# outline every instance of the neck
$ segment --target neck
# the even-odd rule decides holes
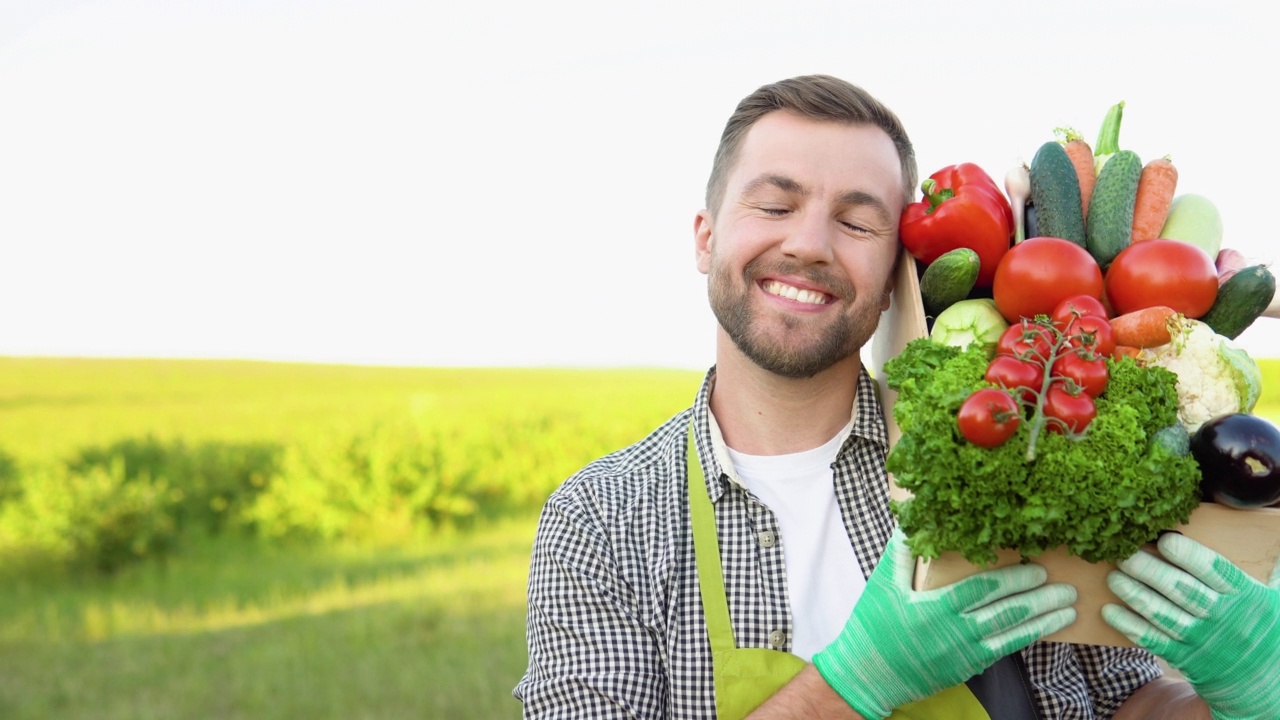
[[[715,383],[710,400],[711,409],[727,445],[737,451],[754,455],[774,455],[800,452],[818,447],[829,440],[850,421],[862,359],[856,354],[810,378],[795,379],[779,376],[761,368],[739,353],[729,340],[723,339],[718,349]]]

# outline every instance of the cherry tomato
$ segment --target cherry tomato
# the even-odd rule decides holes
[[[1045,425],[1050,431],[1079,433],[1085,430],[1096,415],[1096,407],[1091,397],[1082,391],[1070,392],[1062,381],[1055,381],[1047,391],[1043,406],[1043,413],[1052,420]]]
[[[1018,403],[1008,392],[995,388],[984,388],[976,391],[967,398],[958,412],[957,421],[960,431],[966,440],[981,447],[990,448],[996,447],[1003,443],[1016,432],[1022,417]]]
[[[1020,399],[1033,404],[1043,383],[1044,376],[1043,365],[1037,362],[1023,360],[1011,354],[998,354],[989,364],[985,374],[985,379],[1010,391],[1023,390],[1019,393]]]
[[[1053,311],[1050,316],[1056,326],[1065,330],[1076,318],[1086,316],[1097,316],[1106,319],[1111,318],[1104,305],[1100,299],[1089,295],[1077,295],[1061,301]]]
[[[1023,318],[1033,319],[1037,314],[1050,315],[1063,300],[1082,294],[1100,299],[1104,288],[1102,271],[1086,249],[1065,239],[1046,237],[1035,237],[1016,244],[1006,252],[996,271],[992,288],[993,298],[1002,315],[1012,324]]]
[[[1114,354],[1116,343],[1114,337],[1114,333],[1108,320],[1095,316],[1084,316],[1077,319],[1064,331],[1072,347],[1091,351],[1099,356],[1108,357]]]
[[[1065,353],[1053,364],[1052,375],[1070,379],[1090,397],[1097,398],[1104,390],[1110,376],[1103,356],[1083,351]]]
[[[1003,332],[997,342],[995,353],[1015,356],[1016,358],[1035,363],[1042,367],[1050,356],[1054,343],[1052,331],[1031,321],[1013,323]]]
[[[1155,306],[1168,306],[1190,318],[1199,318],[1209,310],[1217,296],[1218,283],[1214,260],[1201,248],[1183,241],[1159,238],[1133,243],[1118,254],[1107,269],[1105,284],[1107,297],[1117,315]]]

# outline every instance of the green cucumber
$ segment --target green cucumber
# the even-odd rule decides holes
[[[920,287],[924,308],[927,315],[936,317],[940,312],[955,303],[966,298],[974,286],[980,270],[980,259],[977,253],[970,248],[960,247],[944,253],[926,267],[920,279]]]
[[[1131,243],[1133,218],[1139,180],[1143,169],[1141,160],[1137,154],[1130,150],[1121,150],[1114,153],[1105,164],[1098,176],[1088,209],[1086,225],[1086,247],[1104,271],[1116,255]]]
[[[1219,288],[1216,300],[1208,312],[1199,319],[1220,335],[1234,339],[1255,321],[1271,303],[1276,289],[1276,278],[1265,265],[1255,265],[1240,270],[1226,280]]]
[[[1036,153],[1030,165],[1031,198],[1036,210],[1037,231],[1040,235],[1064,239],[1086,248],[1086,230],[1079,181],[1076,171],[1062,144],[1056,141],[1047,141]]]

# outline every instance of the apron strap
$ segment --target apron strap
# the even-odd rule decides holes
[[[705,478],[697,451],[692,420],[689,425],[687,440],[687,470],[692,532],[694,541],[701,596],[712,653],[731,650],[736,646],[730,617],[722,570],[714,512],[707,490]]]

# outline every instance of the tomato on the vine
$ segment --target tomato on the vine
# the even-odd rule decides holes
[[[1213,258],[1197,246],[1178,240],[1158,238],[1133,243],[1117,254],[1107,269],[1105,281],[1106,296],[1117,315],[1155,306],[1168,306],[1190,318],[1200,318],[1212,307],[1218,292],[1217,273]]]
[[[1034,403],[1039,391],[1043,384],[1044,372],[1041,363],[1021,359],[1011,354],[999,354],[989,362],[984,379],[1012,392],[1022,390],[1018,394],[1025,402]]]
[[[1116,344],[1112,327],[1107,319],[1095,316],[1083,316],[1075,320],[1064,332],[1073,348],[1088,350],[1093,352],[1100,356],[1107,357],[1114,355]]]
[[[1050,237],[1034,237],[1014,245],[1005,254],[996,270],[992,290],[994,302],[1007,321],[1015,324],[1022,318],[1034,319],[1038,314],[1050,315],[1061,301],[1082,294],[1100,298],[1104,287],[1102,270],[1086,249],[1068,240]]]
[[[1106,319],[1110,317],[1104,305],[1100,299],[1089,295],[1076,295],[1064,300],[1056,306],[1050,316],[1055,325],[1064,330],[1077,318],[1087,316],[1096,316]]]
[[[1027,320],[1011,324],[1002,334],[996,343],[996,353],[1008,355],[1043,366],[1050,356],[1054,343],[1053,331],[1032,321]]]
[[[1022,415],[1018,402],[1006,391],[995,388],[984,388],[976,391],[968,397],[962,405],[957,416],[957,424],[962,435],[970,442],[983,448],[994,448],[1008,440],[1016,431],[1022,419]]]
[[[1097,398],[1104,391],[1109,379],[1109,373],[1104,357],[1084,350],[1066,352],[1057,359],[1052,368],[1052,372],[1054,376],[1070,379],[1090,397]]]
[[[1049,431],[1079,433],[1084,431],[1096,415],[1096,407],[1091,397],[1083,391],[1071,392],[1062,381],[1055,381],[1050,386],[1044,399],[1043,412],[1050,420],[1046,426]]]

